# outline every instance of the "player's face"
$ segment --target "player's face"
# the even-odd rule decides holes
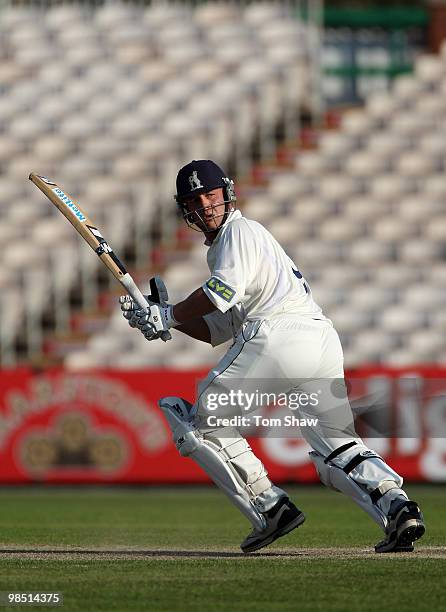
[[[209,232],[217,230],[221,225],[225,214],[226,208],[224,200],[223,188],[216,188],[216,189],[190,197],[185,200],[185,204],[190,222],[198,226],[202,231]]]

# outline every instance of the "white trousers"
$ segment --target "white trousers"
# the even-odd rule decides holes
[[[199,385],[196,409],[201,425],[206,426],[208,415],[226,417],[246,414],[261,407],[254,402],[248,411],[247,406],[221,405],[214,409],[220,398],[228,396],[232,390],[242,388],[244,392],[252,394],[256,391],[277,396],[293,391],[306,394],[317,394],[317,405],[299,406],[299,417],[318,418],[320,425],[314,428],[302,428],[302,434],[316,451],[325,456],[344,443],[346,437],[357,436],[352,428],[353,416],[345,393],[342,348],[338,335],[330,321],[307,319],[299,316],[287,315],[264,321],[245,324],[234,343],[216,366]]]
[[[234,343],[216,366],[200,384],[195,409],[198,429],[217,438],[242,436],[236,428],[209,428],[209,416],[227,417],[246,414],[246,406],[221,405],[215,410],[215,398],[227,397],[231,391],[240,387],[251,393],[258,389],[263,393],[285,394],[291,391],[308,394],[317,394],[319,400],[312,405],[300,406],[295,415],[299,417],[318,418],[317,426],[301,427],[301,434],[313,449],[324,459],[348,442],[357,442],[357,447],[347,450],[345,460],[338,458],[342,469],[358,451],[370,452],[355,432],[352,413],[345,389],[342,347],[337,333],[330,321],[310,319],[295,315],[283,315],[267,320],[245,323]],[[374,463],[365,461],[352,470],[352,478],[369,491],[373,491],[385,481],[391,480],[401,484],[402,479],[381,460]],[[232,460],[239,472],[247,475],[251,482],[268,474],[261,462],[252,452],[243,454],[239,466]],[[257,403],[251,409],[260,407]]]

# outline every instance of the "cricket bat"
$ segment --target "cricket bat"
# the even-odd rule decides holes
[[[68,220],[99,257],[104,264],[121,284],[136,303],[142,308],[149,308],[149,304],[121,261],[116,255],[99,230],[78,204],[73,201],[58,185],[47,177],[31,173],[29,178],[59,210]],[[165,341],[171,339],[171,333],[165,330],[160,337]]]

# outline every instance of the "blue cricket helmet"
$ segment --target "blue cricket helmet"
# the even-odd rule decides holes
[[[181,205],[184,200],[196,194],[204,193],[217,188],[223,188],[225,192],[225,201],[230,202],[235,202],[236,198],[234,190],[233,181],[227,177],[225,173],[216,163],[211,160],[193,160],[179,170],[176,181],[176,185],[177,193],[175,197],[177,203]]]

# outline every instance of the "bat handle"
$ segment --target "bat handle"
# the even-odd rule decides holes
[[[128,293],[137,304],[143,309],[150,308],[149,304],[140,290],[129,273],[126,273],[120,280],[121,284],[124,286]],[[166,330],[161,333],[161,338],[165,343],[172,338],[170,332]]]

